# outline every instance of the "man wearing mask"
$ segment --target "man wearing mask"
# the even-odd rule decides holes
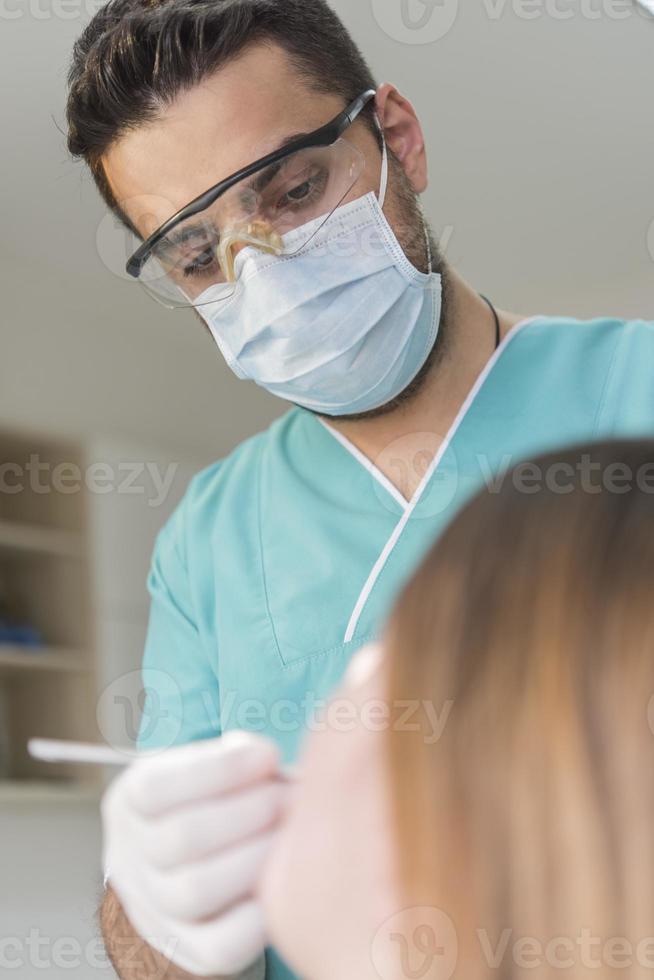
[[[349,34],[324,0],[109,0],[77,41],[69,78],[69,149],[88,164],[105,201],[133,242],[126,254],[126,271],[165,307],[195,309],[233,371],[292,404],[286,415],[196,478],[157,541],[149,582],[152,604],[143,675],[155,712],[145,713],[140,745],[172,750],[140,761],[114,783],[103,804],[108,882],[102,921],[108,948],[123,980],[146,976],[176,976],[259,976],[288,980],[290,971],[266,942],[254,889],[285,797],[279,762],[292,763],[305,726],[340,679],[354,652],[377,636],[390,604],[441,528],[473,491],[523,457],[596,436],[651,434],[654,424],[654,323],[519,316],[497,309],[459,277],[438,251],[419,202],[428,182],[424,136],[412,105],[390,84],[378,85]]]

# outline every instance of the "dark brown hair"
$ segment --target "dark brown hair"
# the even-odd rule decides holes
[[[286,52],[300,79],[316,92],[342,95],[344,106],[366,90],[377,86],[363,55],[336,14],[324,0],[111,0],[97,12],[75,44],[68,77],[69,91],[67,110],[69,152],[85,160],[107,205],[125,222],[106,178],[101,161],[108,148],[126,132],[153,119],[181,93],[200,83],[256,42],[274,42]],[[362,115],[378,139],[372,103]]]
[[[447,702],[451,709],[439,741],[429,745],[422,731],[390,732],[388,746],[405,903],[438,907],[452,918],[459,937],[458,976],[511,978],[521,972],[509,953],[498,971],[484,959],[479,930],[485,930],[494,947],[507,927],[513,938],[529,936],[544,944],[553,936],[574,938],[583,927],[606,940],[619,936],[635,943],[654,934],[654,713],[654,495],[654,442],[612,442],[553,454],[534,461],[543,478],[526,491],[513,471],[499,492],[483,491],[463,510],[429,554],[397,604],[388,632],[391,701],[432,700],[439,712]],[[562,971],[545,962],[535,975],[556,977]],[[605,962],[592,976],[616,975]],[[628,977],[641,975],[635,964]]]

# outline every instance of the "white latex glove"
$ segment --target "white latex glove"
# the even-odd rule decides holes
[[[274,743],[258,735],[237,731],[209,741],[192,743],[137,760],[114,781],[103,798],[104,862],[108,877],[130,922],[140,936],[179,967],[198,976],[234,976],[253,964],[266,943],[262,916],[253,892],[283,807],[286,787],[279,778],[279,751]]]

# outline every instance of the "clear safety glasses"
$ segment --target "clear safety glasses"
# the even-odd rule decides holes
[[[170,308],[198,306],[230,298],[235,292],[240,270],[238,253],[249,245],[274,256],[292,255],[303,249],[350,193],[365,168],[365,155],[341,136],[376,93],[372,89],[362,95],[329,124],[250,165],[210,189],[171,218],[144,242],[134,235],[131,240],[136,249],[127,263],[126,272],[138,280],[157,301]]]

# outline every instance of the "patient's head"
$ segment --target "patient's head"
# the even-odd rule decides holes
[[[464,977],[469,980],[531,976],[645,977],[654,969],[654,733],[654,560],[654,443],[614,443],[542,457],[532,469],[510,472],[499,492],[484,491],[466,507],[428,555],[398,601],[385,635],[383,658],[367,677],[347,681],[340,696],[350,698],[360,719],[352,731],[328,729],[312,735],[302,763],[304,774],[262,887],[273,939],[308,980],[349,980]],[[364,708],[379,697],[389,706],[390,725],[372,724]]]

